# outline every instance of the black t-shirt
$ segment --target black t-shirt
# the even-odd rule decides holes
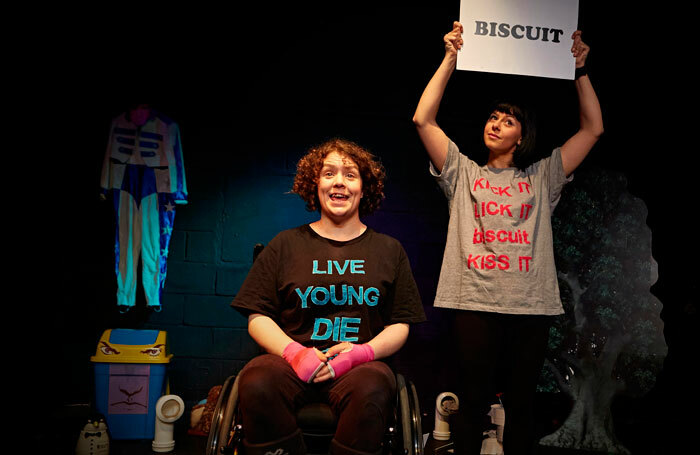
[[[291,338],[306,346],[314,346],[322,350],[341,342],[366,343],[374,337],[387,325],[398,323],[412,323],[425,321],[425,315],[407,255],[397,240],[368,228],[362,235],[349,241],[336,241],[321,237],[308,224],[280,233],[266,246],[255,261],[232,306],[245,315],[257,313],[271,317]]]

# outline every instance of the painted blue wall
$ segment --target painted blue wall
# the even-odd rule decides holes
[[[428,172],[428,160],[411,122],[409,111],[397,115],[357,114],[328,109],[297,112],[298,121],[269,135],[261,134],[237,142],[241,128],[228,122],[235,114],[224,109],[209,110],[210,116],[201,116],[191,106],[165,106],[164,112],[180,124],[190,202],[177,208],[169,252],[167,276],[161,312],[148,310],[139,284],[136,307],[125,314],[118,313],[115,302],[116,282],[113,273],[113,216],[110,203],[86,195],[83,209],[73,211],[74,224],[66,228],[65,236],[84,243],[88,232],[93,246],[79,249],[70,259],[75,264],[62,270],[65,293],[83,290],[63,314],[65,362],[76,372],[67,382],[66,402],[91,402],[92,377],[90,360],[102,331],[109,328],[166,329],[170,351],[174,356],[168,369],[171,389],[190,405],[206,397],[209,389],[234,374],[260,350],[247,333],[247,321],[229,306],[251,267],[254,244],[267,244],[279,231],[316,220],[319,214],[308,212],[302,199],[290,193],[297,161],[309,147],[336,136],[356,141],[376,154],[387,168],[386,197],[379,211],[363,220],[370,226],[398,239],[406,248],[430,321],[414,327],[410,341],[396,362],[408,374],[421,367],[415,363],[416,350],[437,349],[441,341],[440,318],[433,314],[432,303],[443,250],[447,216],[447,204]],[[72,181],[85,194],[85,183],[97,183],[106,135],[94,134],[95,156]],[[107,131],[112,113],[105,111],[96,130]]]
[[[171,377],[173,390],[189,401],[205,398],[210,387],[221,383],[228,375],[237,373],[247,360],[260,351],[247,332],[245,319],[229,306],[251,266],[253,248],[256,243],[266,244],[281,230],[316,220],[319,215],[306,211],[304,202],[296,195],[290,194],[297,158],[322,137],[310,137],[306,144],[294,147],[282,142],[243,147],[221,141],[228,152],[222,150],[213,162],[198,154],[197,131],[188,132],[182,124],[190,201],[187,206],[178,207],[168,265],[168,271],[162,312],[147,314],[144,326],[168,331],[172,353]],[[388,170],[387,197],[381,210],[365,220],[372,227],[399,239],[406,249],[426,303],[430,303],[442,253],[442,234],[446,218],[446,205],[427,174],[427,159],[418,146],[411,122],[391,119],[371,120],[368,125],[358,125],[364,132],[342,136],[367,146],[381,158]],[[396,136],[406,138],[391,145],[377,135],[379,130],[396,130]],[[418,337],[421,330],[418,326],[413,334]],[[350,118],[344,122],[351,130]]]

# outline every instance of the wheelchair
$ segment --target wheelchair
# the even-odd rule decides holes
[[[415,387],[412,382],[406,380],[402,374],[396,374],[397,390],[393,418],[385,432],[383,448],[383,453],[387,455],[423,455],[423,445],[419,404]],[[239,454],[243,452],[242,441],[245,430],[241,423],[238,406],[238,375],[232,375],[224,382],[215,408],[206,447],[206,455]],[[336,419],[330,407],[324,403],[311,403],[301,408],[297,413],[297,422],[302,432],[309,454],[327,454],[330,442],[335,433]]]

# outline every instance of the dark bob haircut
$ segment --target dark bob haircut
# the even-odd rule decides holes
[[[522,130],[522,137],[521,144],[517,146],[513,156],[514,165],[522,170],[528,165],[534,156],[536,139],[536,120],[534,114],[523,105],[507,102],[500,101],[493,104],[489,114],[495,111],[507,114],[512,115],[520,122]]]
[[[384,182],[386,175],[384,168],[377,158],[364,148],[351,141],[338,138],[334,138],[312,148],[299,160],[293,185],[292,192],[298,194],[306,203],[307,210],[312,211],[320,210],[320,202],[318,196],[318,183],[325,158],[332,152],[336,152],[353,160],[358,166],[362,181],[362,190],[363,196],[360,202],[359,211],[360,216],[371,214],[378,208],[384,196]]]

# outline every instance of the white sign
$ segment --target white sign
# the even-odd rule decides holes
[[[458,55],[457,69],[566,79],[574,79],[575,61],[571,52],[572,41],[571,36],[577,30],[578,14],[578,0],[461,0],[460,11],[460,22],[464,27],[463,36],[464,44]]]

